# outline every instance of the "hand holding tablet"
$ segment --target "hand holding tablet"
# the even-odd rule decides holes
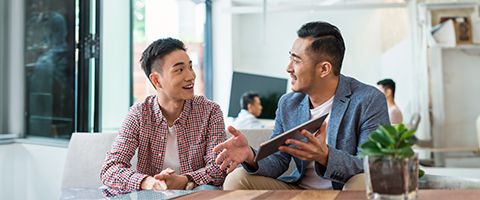
[[[285,142],[288,139],[292,139],[301,140],[305,138],[299,131],[306,130],[312,133],[316,132],[322,125],[328,114],[327,114],[320,117],[312,119],[277,136],[261,144],[258,152],[254,160],[256,162],[278,151],[278,148],[283,145],[286,145]]]

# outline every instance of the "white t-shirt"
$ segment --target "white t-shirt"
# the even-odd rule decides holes
[[[165,157],[164,162],[163,169],[170,168],[174,170],[176,174],[180,174],[180,163],[178,150],[177,133],[175,127],[171,126],[173,127],[168,127],[167,143],[166,144]]]
[[[397,105],[393,105],[393,106],[388,107],[388,111],[391,124],[396,124],[403,123],[403,117],[402,113]]]
[[[312,161],[308,163],[305,173],[304,177],[300,180],[300,182],[299,186],[306,189],[330,189],[332,188],[331,181],[326,179],[324,179],[316,174],[314,167],[314,161]],[[323,116],[324,115],[331,112],[334,97],[332,96],[331,98],[324,103],[317,107],[316,108],[310,109],[310,112],[311,118]],[[325,120],[326,123],[328,123],[330,116],[329,114]],[[328,144],[328,141],[326,136],[326,141]]]
[[[260,129],[265,128],[265,125],[264,125],[252,114],[246,110],[244,109],[242,109],[239,113],[237,118],[234,121],[232,125],[234,127],[238,129]]]

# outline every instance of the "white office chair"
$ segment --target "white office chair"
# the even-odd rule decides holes
[[[69,145],[62,183],[62,189],[71,188],[92,188],[97,189],[103,185],[100,180],[100,171],[105,159],[106,152],[110,150],[117,133],[73,133]],[[137,159],[135,154],[131,162],[133,168],[136,167]]]
[[[418,140],[416,146],[415,144],[414,149],[427,151],[432,153],[437,152],[467,152],[480,153],[480,116],[478,116],[476,121],[477,127],[477,135],[478,145],[473,147],[432,147],[433,145],[433,141],[431,140]],[[420,121],[420,116],[417,112],[412,117],[411,122],[410,120],[409,128],[416,127],[418,127],[418,125]]]
[[[477,118],[476,122],[477,132],[478,147],[480,151],[480,114]]]

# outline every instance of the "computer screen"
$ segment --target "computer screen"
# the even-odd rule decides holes
[[[259,94],[262,104],[263,108],[262,113],[258,118],[265,119],[275,119],[275,112],[277,108],[278,101],[281,96],[286,93],[288,79],[253,74],[238,72],[233,72],[230,99],[229,109],[228,114],[229,117],[236,117],[241,109],[240,100],[243,93],[250,91],[256,92]]]

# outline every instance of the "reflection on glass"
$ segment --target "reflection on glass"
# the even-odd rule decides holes
[[[187,48],[187,52],[191,60],[197,76],[196,78],[194,92],[197,95],[204,95],[204,27],[206,15],[205,3],[194,3],[201,1],[181,0],[134,0],[133,25],[133,70],[133,96],[135,102],[142,102],[148,95],[156,94],[155,90],[145,75],[140,66],[139,60],[144,49],[152,42],[161,38],[171,37],[179,39],[183,41]]]
[[[73,38],[70,34],[74,23],[72,18],[68,18],[67,13],[74,13],[74,3],[66,2],[59,0],[26,0],[25,52],[26,73],[27,87],[27,134],[31,135],[53,137],[60,137],[69,138],[73,130],[74,98],[74,69]]]

